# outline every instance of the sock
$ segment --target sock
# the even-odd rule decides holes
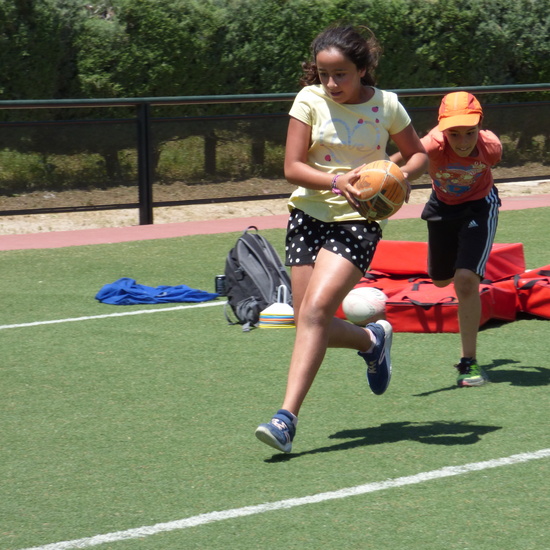
[[[292,425],[296,426],[299,418],[289,411],[284,409],[281,409],[277,411],[277,414],[280,415],[285,416],[290,421],[289,424],[291,423]]]
[[[378,340],[376,336],[372,331],[368,330],[369,333],[372,341],[371,346],[367,349],[365,353],[371,353],[378,343]]]

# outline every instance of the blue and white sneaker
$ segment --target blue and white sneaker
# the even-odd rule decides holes
[[[367,378],[372,392],[377,395],[383,394],[389,385],[392,371],[390,355],[390,351],[392,343],[393,330],[389,322],[384,320],[380,320],[375,323],[371,323],[366,326],[377,338],[377,343],[372,352],[357,352],[367,363]]]
[[[295,435],[297,422],[298,418],[288,411],[281,408],[273,417],[269,423],[259,425],[255,432],[256,437],[264,443],[280,451],[287,453],[291,451],[293,439]]]

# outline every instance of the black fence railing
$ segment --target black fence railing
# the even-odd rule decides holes
[[[56,169],[48,161],[48,154],[69,155],[76,150],[93,149],[101,158],[102,170],[115,180],[122,170],[119,152],[125,146],[135,150],[135,156],[129,163],[134,162],[137,182],[137,202],[6,209],[0,209],[0,215],[13,215],[123,209],[139,209],[139,224],[153,224],[153,207],[277,198],[289,195],[278,193],[255,195],[243,194],[231,196],[192,198],[185,200],[154,200],[153,191],[160,144],[199,135],[203,143],[203,166],[205,175],[216,176],[216,154],[220,139],[230,142],[239,125],[246,122],[246,134],[251,137],[252,149],[250,162],[257,165],[265,162],[265,141],[283,148],[287,118],[286,113],[246,113],[246,109],[236,109],[234,114],[188,114],[184,116],[152,117],[152,109],[188,106],[211,106],[225,104],[269,104],[293,101],[296,93],[276,94],[106,99],[42,100],[0,101],[0,113],[5,110],[31,112],[36,110],[83,109],[89,114],[87,120],[0,120],[0,155],[5,151],[36,152],[43,157],[40,177],[48,181],[48,174]],[[487,126],[517,138],[517,150],[535,137],[544,141],[538,146],[548,151],[550,142],[547,94],[550,90],[550,83],[529,85],[468,87],[464,89],[476,94],[528,94],[531,99],[536,92],[536,101],[486,105],[486,119],[491,119]],[[428,129],[434,124],[436,107],[414,107],[408,107],[417,130]],[[455,89],[445,88],[393,90],[403,99],[443,95]],[[121,119],[96,119],[91,113],[124,109],[135,116]],[[75,176],[83,187],[98,185],[97,178],[92,177],[93,167],[81,169]],[[29,182],[12,182],[10,189],[2,189],[3,183],[0,178],[0,195],[17,193],[18,184],[24,188]],[[42,132],[45,125],[63,129],[53,139]],[[24,177],[33,178],[32,172]]]

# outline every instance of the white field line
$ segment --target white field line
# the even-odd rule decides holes
[[[21,328],[38,326],[71,322],[84,321],[99,319],[104,319],[114,317],[155,313],[197,308],[223,305],[227,302],[211,302],[207,303],[201,303],[189,305],[185,305],[159,309],[138,310],[101,315],[70,318],[55,320],[40,321],[27,323],[7,325],[0,325],[0,330],[15,328]]]
[[[375,492],[383,490],[417,484],[432,480],[461,475],[483,470],[527,462],[533,460],[550,457],[550,449],[543,449],[538,451],[513,455],[507,457],[457,466],[445,467],[440,469],[409,476],[386,480],[303,497],[284,500],[222,511],[218,511],[202,514],[179,520],[120,531],[84,538],[48,544],[42,546],[24,549],[25,550],[65,550],[87,548],[113,542],[147,537],[152,535],[194,527],[225,520],[264,513],[277,510],[286,509]]]

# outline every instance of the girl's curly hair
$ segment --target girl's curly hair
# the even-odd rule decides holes
[[[338,50],[356,65],[359,70],[365,69],[366,73],[361,80],[364,85],[375,86],[375,80],[374,73],[378,63],[382,50],[373,32],[367,27],[362,26],[358,27],[348,25],[344,26],[331,26],[317,36],[311,44],[311,60],[302,63],[303,74],[299,83],[304,86],[316,84],[321,84],[317,69],[316,58],[319,52],[333,48]]]

